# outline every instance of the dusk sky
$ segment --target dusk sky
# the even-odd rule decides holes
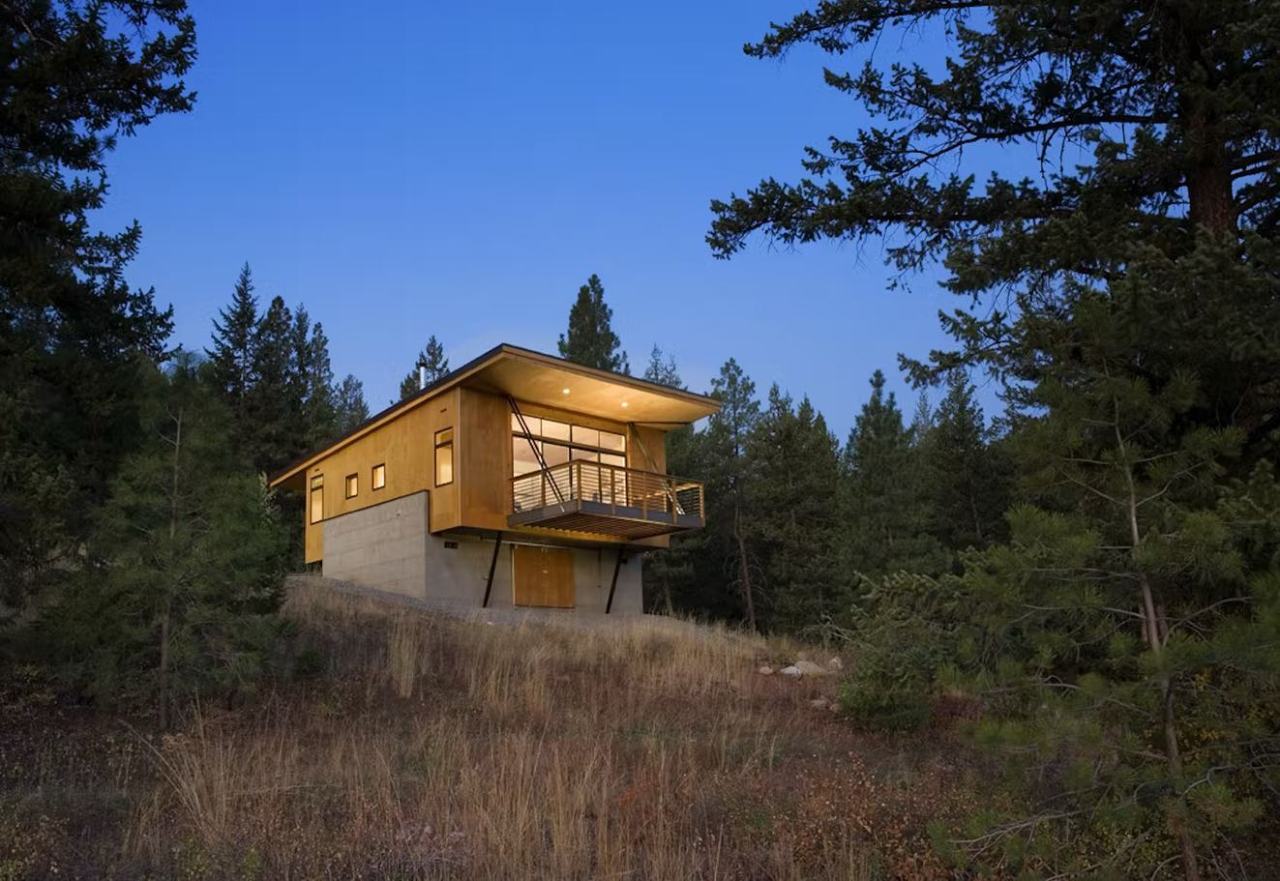
[[[136,217],[145,229],[142,250],[128,276],[176,307],[176,342],[200,350],[243,262],[250,262],[262,302],[279,293],[292,305],[301,302],[327,330],[335,372],[361,378],[372,411],[386,405],[429,334],[440,336],[455,367],[502,340],[552,353],[578,286],[598,272],[635,373],[641,371],[654,342],[673,355],[688,386],[701,392],[727,357],[736,357],[764,394],[771,382],[814,401],[843,440],[876,367],[887,370],[909,416],[915,398],[895,370],[898,352],[920,355],[943,342],[935,312],[956,305],[928,276],[913,278],[911,291],[890,291],[879,243],[779,250],[760,240],[730,262],[715,260],[704,241],[711,199],[743,191],[763,176],[795,179],[803,146],[852,131],[865,119],[857,105],[822,85],[822,65],[840,63],[812,51],[794,54],[783,62],[751,60],[740,49],[794,9],[792,4],[754,0],[717,4],[656,2],[626,9],[608,3],[500,4],[236,2],[193,2],[201,54],[188,82],[200,93],[194,113],[160,120],[122,144],[110,161],[111,194],[99,221],[111,230]],[[902,52],[937,56],[927,46],[907,45]]]

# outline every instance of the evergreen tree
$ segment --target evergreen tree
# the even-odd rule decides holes
[[[665,356],[661,348],[656,343],[652,349],[649,362],[646,367],[643,378],[651,382],[677,389],[683,389],[684,385],[679,374],[678,368],[673,356]]]
[[[858,101],[873,119],[861,131],[830,139],[826,149],[810,149],[804,165],[808,177],[790,185],[769,177],[744,196],[716,202],[709,242],[719,256],[732,255],[758,230],[783,244],[829,238],[860,240],[900,232],[889,259],[906,271],[939,259],[949,270],[946,287],[975,303],[943,317],[957,347],[910,366],[920,380],[963,363],[990,366],[1002,377],[1033,386],[1046,370],[1041,340],[1049,324],[1072,314],[1077,280],[1086,279],[1103,292],[1139,258],[1161,274],[1192,271],[1177,265],[1212,254],[1226,272],[1232,263],[1274,264],[1280,225],[1280,94],[1270,86],[1280,75],[1280,19],[1272,3],[1247,0],[1137,7],[1121,0],[954,3],[949,0],[838,0],[795,15],[745,51],[773,59],[804,43],[836,55],[868,52],[882,41],[924,31],[945,40],[939,76],[916,64],[892,63],[886,71],[870,57],[858,73],[827,72],[827,84]],[[1215,300],[1194,296],[1157,314],[1136,303],[1150,318],[1146,372],[1157,385],[1190,368],[1202,379],[1199,399],[1183,418],[1219,428],[1237,424],[1247,432],[1241,466],[1280,454],[1280,335],[1259,340],[1251,330],[1276,317],[1277,302],[1257,284]],[[997,169],[982,180],[955,166],[986,145],[1000,149],[1003,169],[1036,166],[1039,173],[1014,180]],[[1140,256],[1153,251],[1163,256],[1163,268]]]
[[[90,216],[104,205],[109,187],[105,161],[118,142],[162,115],[190,110],[194,97],[182,80],[195,56],[194,24],[181,0],[158,4],[110,0],[93,5],[93,14],[66,3],[12,3],[0,17],[0,45],[4,59],[0,80],[0,353],[0,601],[19,609],[29,594],[67,571],[89,524],[88,513],[102,498],[117,465],[138,440],[135,359],[161,360],[171,328],[171,313],[156,307],[153,290],[130,290],[123,281],[124,270],[135,254],[142,234],[136,223],[115,234],[94,231]]]
[[[876,576],[899,570],[937,573],[945,564],[945,552],[930,535],[931,519],[921,472],[921,457],[911,431],[906,428],[893,392],[885,393],[885,375],[877,369],[871,378],[872,394],[858,416],[842,455],[843,480],[840,506],[846,531],[843,547],[845,571],[864,576]]]
[[[567,335],[561,334],[558,345],[560,356],[579,364],[629,375],[630,371],[626,353],[618,351],[621,347],[620,339],[611,327],[612,310],[604,301],[604,288],[598,276],[592,273],[587,283],[580,288],[575,302],[570,311]]]
[[[304,450],[301,434],[301,385],[296,375],[296,326],[291,312],[281,297],[275,296],[254,330],[254,369],[255,383],[249,397],[247,409],[252,440],[249,453],[254,467],[261,472],[270,473],[280,468]]]
[[[355,376],[348,374],[338,386],[335,392],[336,405],[336,434],[342,437],[369,419],[370,413],[364,397],[362,384]]]
[[[956,551],[982,547],[1004,538],[1004,514],[1009,506],[1008,468],[991,430],[986,425],[982,409],[974,400],[974,390],[965,373],[958,370],[949,375],[946,394],[939,406],[923,447],[924,467],[933,522],[930,531],[943,547]]]
[[[708,528],[712,531],[711,539],[718,548],[714,558],[724,565],[719,579],[727,579],[741,600],[739,613],[750,629],[758,629],[755,583],[759,580],[758,560],[749,545],[748,530],[748,485],[751,479],[751,464],[747,454],[748,441],[760,418],[760,405],[755,395],[755,385],[731,357],[712,382],[711,395],[720,401],[721,409],[710,418],[704,441],[705,469]]]
[[[199,377],[195,361],[185,354],[166,376],[150,368],[141,374],[148,398],[143,421],[145,433],[141,448],[126,461],[112,484],[109,500],[99,513],[90,546],[92,565],[42,618],[35,632],[43,656],[52,658],[69,681],[104,702],[121,696],[155,700],[163,726],[179,698],[211,691],[223,693],[250,689],[269,658],[277,626],[271,614],[278,603],[284,566],[285,532],[262,480],[241,468],[225,430],[228,413]]]
[[[254,382],[254,334],[258,319],[257,299],[253,294],[254,288],[250,266],[247,262],[242,266],[234,288],[230,306],[219,310],[219,316],[214,322],[211,348],[207,349],[212,379],[218,394],[231,411],[233,423],[238,431],[246,422],[247,399]]]
[[[846,606],[846,586],[839,580],[837,490],[839,465],[838,444],[821,414],[816,412],[806,397],[794,408],[791,399],[774,385],[770,390],[766,409],[754,426],[748,444],[752,478],[748,493],[750,514],[745,525],[759,559],[763,576],[762,597],[768,629],[795,632],[816,628]]]
[[[336,412],[334,380],[328,348],[328,340],[320,322],[311,326],[308,313],[300,304],[294,314],[293,335],[294,352],[291,374],[291,402],[298,412],[298,423],[295,430],[299,433],[301,451],[313,449],[336,437]]]
[[[443,345],[431,334],[424,349],[419,354],[415,362],[414,369],[407,374],[400,383],[399,400],[403,401],[416,394],[421,389],[419,371],[420,367],[426,367],[426,385],[430,385],[440,380],[450,372],[448,359],[445,355]]]

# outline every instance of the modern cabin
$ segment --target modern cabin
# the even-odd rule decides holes
[[[666,473],[665,434],[717,411],[715,399],[502,344],[377,415],[343,437],[287,467],[271,479],[271,485],[304,494],[305,562],[331,577],[437,604],[476,607],[537,607],[620,613],[642,612],[641,557],[645,551],[668,546],[670,534],[704,526],[703,485]]]

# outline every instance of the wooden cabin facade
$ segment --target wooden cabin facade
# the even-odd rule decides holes
[[[716,400],[504,344],[495,348],[272,477],[271,485],[304,494],[305,559],[326,575],[432,602],[454,605],[555,607],[614,612],[640,612],[640,556],[645,550],[667,546],[671,533],[704,526],[703,486],[666,474],[665,433],[717,411]]]

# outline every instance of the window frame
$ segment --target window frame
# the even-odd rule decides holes
[[[456,474],[455,468],[456,462],[454,454],[454,431],[452,426],[448,426],[433,432],[433,483],[436,488],[451,485],[454,481]],[[440,482],[441,450],[448,448],[449,480]],[[448,437],[442,440],[441,435],[447,433]]]
[[[372,493],[386,488],[386,467],[385,463],[379,463],[371,467],[371,479],[370,484]],[[381,471],[381,483],[379,483],[379,471]]]
[[[359,494],[359,474],[356,472],[346,476],[344,480],[344,494],[346,499],[356,498]]]
[[[309,486],[308,507],[308,525],[313,525],[324,521],[324,475],[320,474],[311,477]],[[319,496],[319,517],[315,516],[316,512],[315,505],[318,492]]]

